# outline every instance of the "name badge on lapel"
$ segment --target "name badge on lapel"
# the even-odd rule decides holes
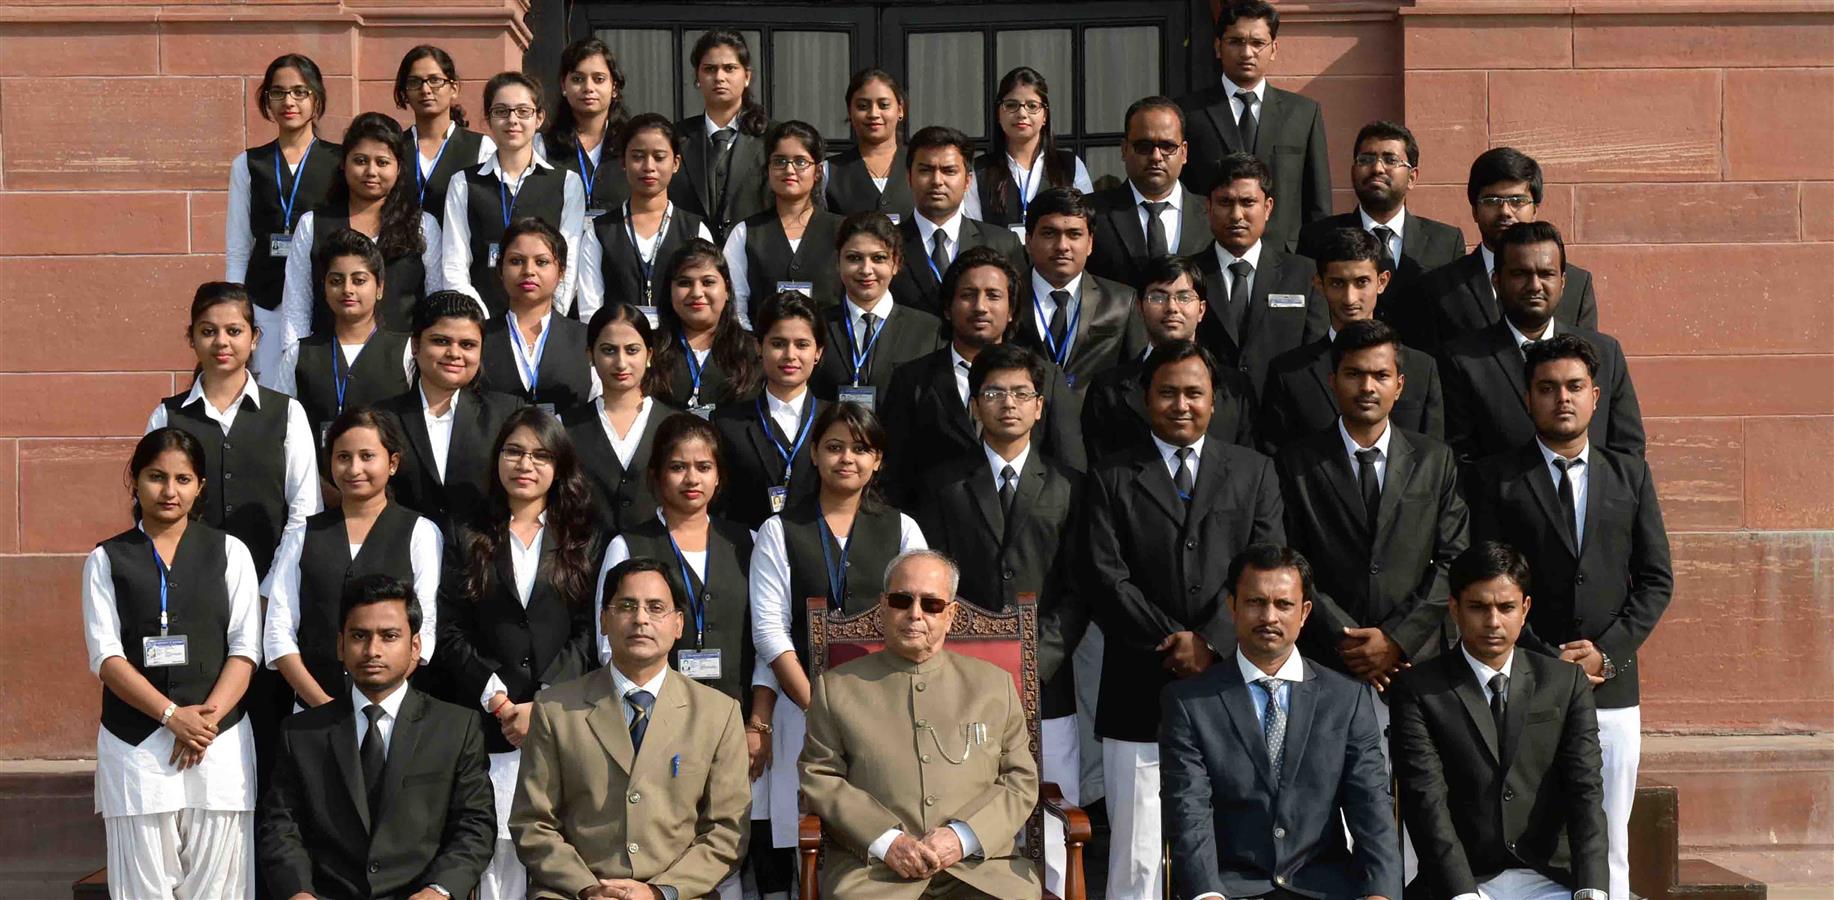
[[[274,233],[269,235],[269,257],[285,259],[289,256],[293,236],[289,233]]]
[[[776,283],[777,293],[794,292],[800,293],[811,298],[814,290],[812,282],[802,281],[780,281]]]
[[[188,642],[186,636],[180,635],[143,637],[143,666],[149,668],[183,666],[188,665]]]
[[[496,242],[492,242],[488,244],[487,253],[487,267],[494,269],[498,267],[500,255],[500,245]]]
[[[1270,293],[1268,297],[1268,303],[1271,308],[1303,308],[1306,304],[1306,296],[1302,294],[1280,293]]]
[[[652,305],[639,305],[638,309],[645,317],[648,321],[652,329],[660,328],[660,323],[658,310],[656,306]]]

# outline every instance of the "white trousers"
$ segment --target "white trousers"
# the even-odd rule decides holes
[[[1074,665],[1075,691],[1081,759],[1081,790],[1077,803],[1090,804],[1103,800],[1105,795],[1101,740],[1093,733],[1103,664],[1104,638],[1100,628],[1091,622],[1073,654],[1070,664]],[[1065,786],[1066,798],[1070,794]]]
[[[173,812],[105,818],[109,895],[116,900],[208,900],[253,897],[255,889],[253,812],[186,809]]]
[[[1609,890],[1612,900],[1629,900],[1628,825],[1634,801],[1639,768],[1641,740],[1640,706],[1597,710],[1598,728],[1602,759],[1603,805],[1606,819],[1610,878]]]
[[[1478,896],[1483,900],[1569,900],[1573,892],[1554,882],[1532,869],[1507,869],[1478,885]]]
[[[1080,777],[1082,766],[1078,715],[1043,719],[1041,726],[1042,781],[1057,784],[1067,802],[1081,805]],[[1067,852],[1063,827],[1055,817],[1045,814],[1044,819],[1044,851],[1046,886],[1054,895],[1063,896],[1067,867]]]
[[[514,841],[500,837],[496,842],[492,857],[480,880],[477,891],[478,900],[524,900],[527,895],[528,873],[517,856]]]
[[[1108,876],[1106,896],[1118,900],[1157,900],[1164,895],[1164,858],[1160,790],[1160,750],[1158,744],[1133,742],[1104,738],[1102,742],[1104,776],[1111,827]]]

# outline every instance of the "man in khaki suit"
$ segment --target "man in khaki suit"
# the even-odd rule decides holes
[[[957,609],[958,570],[946,555],[919,549],[901,554],[888,566],[881,603],[886,649],[827,671],[813,688],[799,778],[810,811],[820,816],[829,845],[820,879],[824,896],[835,900],[1038,897],[1042,888],[1035,866],[1015,853],[1015,836],[1036,805],[1039,788],[1037,763],[1029,747],[1026,716],[1010,675],[991,663],[946,652],[942,646]]]
[[[518,855],[530,874],[530,898],[672,900],[736,895],[736,880],[726,886],[743,856],[749,825],[748,757],[737,703],[722,693],[668,669],[668,653],[683,631],[683,614],[669,587],[663,563],[638,556],[617,565],[607,576],[600,621],[612,647],[612,666],[538,693],[528,736],[523,742],[520,778],[509,820]]]

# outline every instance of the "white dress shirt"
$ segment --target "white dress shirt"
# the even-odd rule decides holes
[[[951,366],[951,372],[958,396],[969,411],[971,424],[978,425],[978,421],[974,415],[969,393],[969,377],[972,363],[961,356],[952,341],[949,347]]]
[[[277,660],[286,656],[299,654],[298,631],[302,610],[300,564],[303,550],[304,530],[284,536],[275,555],[267,610],[263,627],[263,653],[268,668],[275,669]],[[423,621],[419,633],[422,644],[420,659],[424,665],[433,658],[437,631],[438,604],[437,597],[443,557],[443,539],[438,527],[425,517],[416,517],[409,543],[409,559],[415,596],[421,607]],[[350,556],[354,561],[363,544],[348,544]]]
[[[1074,345],[1077,329],[1073,321],[1080,312],[1081,300],[1081,282],[1084,274],[1080,272],[1060,288],[1053,286],[1034,268],[1031,273],[1031,284],[1033,295],[1033,311],[1035,324],[1041,337],[1049,334],[1049,324],[1057,309],[1057,302],[1051,295],[1052,291],[1061,290],[1069,293],[1071,300],[1069,309],[1065,311],[1066,330],[1065,341],[1066,346],[1058,348],[1064,355],[1063,359],[1068,360],[1068,345]]]
[[[990,446],[983,442],[981,447],[990,470],[996,494],[1002,485],[1002,470],[1010,465],[1015,473],[1015,481],[1022,479],[1031,449],[1029,439],[1015,457],[1009,461],[1004,458]]]
[[[256,237],[250,227],[251,182],[248,167],[247,152],[243,151],[236,156],[231,165],[225,221],[225,282],[240,283],[246,282],[247,266],[254,252]],[[290,176],[297,176],[298,164],[286,162],[283,154],[281,158]]]
[[[895,305],[894,299],[889,290],[869,307],[864,308],[858,305],[858,301],[849,294],[846,299],[845,308],[854,342],[854,352],[864,352],[866,348],[864,315],[869,312],[877,317],[876,330],[883,330]],[[849,366],[851,376],[852,360],[846,360]],[[848,352],[843,347],[841,352]]]
[[[1281,682],[1276,688],[1276,701],[1282,710],[1290,710],[1291,685],[1304,681],[1303,659],[1295,647],[1276,671],[1270,676],[1246,658],[1238,648],[1234,654],[1239,673],[1250,689],[1258,724],[1265,728],[1265,720],[1267,696],[1264,688],[1256,682],[1262,678],[1271,677]]]
[[[360,755],[369,720],[364,710],[373,703],[382,707],[383,713],[376,721],[378,731],[382,741],[385,760],[392,745],[393,728],[399,716],[401,706],[407,694],[408,686],[405,680],[380,701],[372,701],[354,685],[350,689],[354,712],[353,723],[356,747]]]
[[[1499,673],[1512,678],[1514,648],[1512,647],[1500,668],[1493,668],[1479,661],[1461,644],[1460,651],[1478,682],[1486,704],[1491,702],[1493,693],[1489,687],[1490,679]],[[1509,702],[1507,695],[1504,702]]]
[[[1180,448],[1161,439],[1155,434],[1152,438],[1160,453],[1169,474],[1175,485],[1180,465],[1176,453]],[[1207,435],[1200,435],[1189,447],[1192,451],[1190,458],[1190,464],[1194,477],[1201,471],[1201,460]]]
[[[597,228],[585,228],[578,254],[579,270],[575,279],[579,320],[586,323],[599,308],[605,305],[605,287],[603,264],[605,250],[598,236]],[[656,258],[660,245],[673,221],[676,211],[672,201],[667,207],[656,231],[648,236],[636,234],[633,222],[629,233],[635,235],[635,247],[641,259],[652,267],[667,265],[668,261]],[[693,236],[712,243],[713,237],[703,222]],[[742,279],[739,273],[729,271],[735,290]],[[625,223],[630,223],[630,205],[627,200],[623,208]],[[651,299],[659,304],[668,300],[666,294]],[[639,302],[638,296],[628,302]]]
[[[545,338],[549,336],[553,317],[553,308],[551,304],[548,311],[541,316],[536,339],[531,342],[525,341],[516,312],[512,309],[506,310],[508,338],[519,382],[524,390],[531,390],[530,372],[534,371],[539,377],[539,369],[542,358],[548,350]]]
[[[1020,165],[1009,153],[1006,157],[1008,169],[1013,184],[1021,193],[1024,205],[1028,205],[1046,185],[1043,172],[1045,155],[1041,149],[1034,156],[1029,168]],[[977,173],[971,171],[968,188],[965,193],[962,210],[965,217],[979,221],[984,219],[979,193]],[[1090,173],[1081,157],[1073,157],[1074,167],[1071,186],[1084,195],[1092,194],[1094,190]],[[1024,226],[1022,221],[1011,226],[1015,232],[1023,232]],[[1009,210],[1009,214],[1019,211]]]
[[[627,432],[622,436],[618,435],[605,413],[605,398],[601,394],[593,399],[598,421],[620,464],[626,470],[630,469],[637,449],[640,444],[649,419],[654,409],[653,399],[647,395],[642,398],[637,414]]]
[[[1234,83],[1225,76],[1220,80],[1224,89],[1228,96],[1233,119],[1239,124],[1243,109],[1243,103],[1235,94],[1245,90],[1256,97],[1255,112],[1257,127],[1261,124],[1264,116],[1264,106],[1267,87],[1265,78],[1258,82],[1251,88],[1244,88]]]
[[[439,282],[443,289],[459,291],[481,302],[481,296],[471,280],[472,250],[472,229],[469,216],[469,190],[464,171],[452,175],[446,196],[440,261],[442,272]],[[551,224],[560,231],[567,247],[565,265],[553,299],[554,307],[564,314],[572,309],[581,247],[586,230],[584,181],[573,170],[561,170],[564,177],[561,221]],[[512,205],[524,182],[535,168],[555,169],[540,153],[532,153],[530,165],[509,185]],[[500,154],[493,153],[477,167],[477,173],[503,180]]]
[[[416,389],[423,411],[423,417],[435,463],[436,473],[441,483],[445,482],[450,445],[457,409],[466,391],[455,391],[445,414],[439,415],[433,413],[423,387],[417,385]]]
[[[750,564],[750,595],[752,611],[752,634],[759,668],[768,668],[769,664],[783,654],[794,650],[791,634],[790,572],[781,515],[768,518],[757,532]],[[900,513],[900,552],[929,548],[916,521]],[[846,536],[837,535],[837,539],[846,540]]]
[[[803,411],[808,401],[809,393],[806,384],[799,389],[797,394],[788,401],[778,399],[776,395],[767,389],[763,393],[766,402],[767,414],[789,440],[793,443],[800,430]]]
[[[315,279],[312,249],[316,238],[316,212],[308,211],[301,216],[294,230],[293,245],[308,252],[288,253],[279,308],[285,327],[280,335],[263,335],[264,339],[281,341],[284,354],[301,340],[312,335],[313,311],[323,302],[323,284]],[[424,272],[422,288],[426,295],[442,289],[441,245],[442,235],[436,219],[423,211],[420,215],[420,226],[425,245],[420,256]],[[374,242],[380,234],[366,234]],[[292,378],[289,366],[286,377]]]
[[[288,534],[303,533],[306,518],[321,511],[323,499],[319,487],[318,444],[301,405],[290,397],[285,397],[287,424],[281,452],[283,456],[283,493],[287,502],[287,515],[280,540],[284,544]],[[259,385],[251,374],[244,379],[241,396],[225,410],[218,410],[204,397],[202,377],[196,379],[180,405],[185,408],[200,403],[206,417],[218,423],[225,435],[229,435],[244,399],[260,407]],[[165,403],[157,404],[148,418],[145,433],[170,424]],[[265,597],[271,593],[271,562],[269,571],[261,574],[260,594]]]
[[[1177,253],[1182,237],[1182,208],[1184,191],[1179,183],[1174,182],[1167,196],[1161,201],[1150,202],[1165,202],[1169,205],[1159,213],[1159,218],[1166,236],[1168,253]],[[1148,232],[1148,210],[1142,205],[1149,201],[1130,180],[1129,187],[1132,194],[1134,207],[1143,238]]]
[[[1576,546],[1583,547],[1588,497],[1590,450],[1588,442],[1573,459],[1568,471],[1574,497],[1576,520],[1573,524]],[[1557,499],[1561,472],[1553,463],[1561,456],[1548,448],[1537,436],[1536,444],[1544,460],[1544,469],[1548,474],[1554,487]]]
[[[1214,251],[1220,267],[1221,279],[1227,292],[1232,283],[1233,274],[1228,267],[1239,260],[1247,261],[1252,268],[1247,278],[1246,285],[1247,296],[1241,298],[1227,297],[1227,303],[1246,303],[1253,294],[1255,281],[1260,273],[1259,258],[1262,254],[1263,242],[1258,240],[1240,257],[1234,256],[1219,243],[1214,245]]]
[[[525,546],[510,528],[504,547],[510,552],[513,585],[518,600],[525,609],[530,601],[538,571],[545,534],[545,510],[538,518],[538,527],[531,542]],[[491,699],[498,692],[507,694],[507,687],[496,674],[491,674],[479,700],[481,705],[488,713]]]
[[[1382,433],[1374,442],[1371,448],[1366,448],[1357,443],[1348,433],[1341,415],[1337,421],[1337,427],[1353,476],[1359,471],[1359,464],[1355,454],[1359,450],[1374,448],[1378,454],[1374,463],[1375,475],[1379,489],[1385,486],[1386,468],[1389,458],[1389,447],[1393,431],[1388,422],[1384,420]]]
[[[1503,320],[1511,336],[1513,344],[1519,348],[1523,342],[1538,342],[1550,339],[1555,336],[1557,327],[1555,318],[1549,317],[1546,326],[1539,337],[1531,338],[1523,334],[1508,318],[1504,316]],[[1526,353],[1519,349],[1519,353],[1526,359]]]
[[[965,215],[962,207],[958,207],[947,220],[939,225],[920,213],[914,216],[920,236],[924,260],[905,260],[906,265],[930,265],[929,256],[932,251],[935,232],[940,229],[946,236],[945,250],[951,263],[960,252],[960,234]]]
[[[1407,216],[1404,204],[1387,222],[1378,222],[1359,204],[1358,214],[1363,229],[1373,235],[1373,230],[1379,226],[1389,228],[1392,232],[1387,249],[1392,259],[1398,262],[1401,258],[1402,234]]]

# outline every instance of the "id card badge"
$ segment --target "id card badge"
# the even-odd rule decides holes
[[[717,649],[703,650],[689,650],[685,649],[678,652],[678,668],[682,674],[697,680],[710,681],[720,679],[722,670],[721,661],[721,651]]]
[[[781,513],[787,505],[788,489],[784,486],[772,486],[767,489],[767,497],[772,514]]]
[[[715,408],[714,404],[695,404],[688,407],[688,411],[692,414],[704,420],[710,420]]]
[[[269,235],[269,256],[276,258],[287,258],[290,252],[292,237],[291,233],[274,233]]]
[[[606,213],[606,209],[599,207],[589,207],[584,214],[588,222]]]
[[[329,431],[333,423],[329,421],[320,423],[318,431],[319,445],[321,450],[329,449],[327,445]]]
[[[1268,301],[1270,308],[1303,308],[1306,304],[1306,296],[1302,294],[1282,293],[1269,293]]]
[[[188,642],[186,637],[181,635],[143,637],[143,666],[149,668],[183,666],[188,665]]]
[[[660,321],[657,307],[653,305],[640,305],[636,308],[646,317],[652,329],[660,328]]]
[[[488,267],[494,269],[498,267],[500,255],[500,245],[494,241],[488,244],[486,256]]]
[[[779,281],[776,285],[777,293],[796,292],[812,298],[813,292],[813,283],[804,281]]]
[[[1023,224],[1008,225],[1008,229],[1019,238],[1022,244],[1027,240],[1026,226]]]
[[[556,406],[552,403],[536,403],[537,408],[551,416],[556,416]]]
[[[844,385],[839,387],[837,395],[840,402],[858,404],[866,407],[876,412],[876,387],[869,385]]]

